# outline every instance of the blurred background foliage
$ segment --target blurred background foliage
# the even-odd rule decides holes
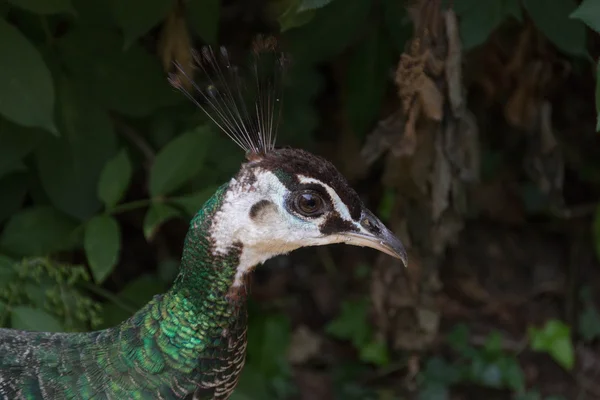
[[[243,157],[240,151],[166,81],[173,61],[188,62],[191,47],[220,43],[236,51],[247,49],[256,33],[274,33],[292,61],[286,74],[280,145],[300,146],[331,158],[350,179],[366,201],[410,246],[411,264],[406,271],[374,252],[340,246],[304,250],[271,261],[257,271],[251,300],[248,360],[235,399],[583,399],[600,399],[600,315],[598,309],[600,242],[600,118],[600,64],[595,64],[600,46],[600,2],[596,0],[425,0],[406,2],[399,0],[0,0],[0,326],[32,330],[83,331],[116,325],[173,282],[188,221],[213,191],[235,173]]]

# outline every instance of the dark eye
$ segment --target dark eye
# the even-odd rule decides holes
[[[314,216],[322,212],[324,207],[324,202],[322,197],[318,193],[310,191],[305,191],[307,192],[302,192],[296,195],[294,203],[296,210],[300,213],[306,216]]]

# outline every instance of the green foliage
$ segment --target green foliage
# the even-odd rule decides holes
[[[291,331],[290,322],[287,316],[275,313],[270,313],[260,309],[252,302],[249,308],[249,323],[248,336],[249,342],[247,352],[246,366],[241,375],[239,385],[232,398],[241,400],[260,399],[264,398],[281,399],[289,398],[289,394],[293,394],[294,389],[290,381],[291,371],[286,359],[287,352],[291,337]]]
[[[116,264],[118,260],[121,242],[120,229],[118,223],[113,217],[105,215],[101,215],[93,218],[85,225],[84,247],[90,267],[94,278],[97,283],[102,283],[108,276]]]
[[[585,26],[579,21],[570,19],[569,16],[577,6],[576,0],[554,0],[551,7],[548,6],[548,2],[544,0],[523,0],[524,7],[528,12],[535,24],[542,33],[561,50],[566,53],[578,56],[587,55]]]
[[[328,324],[326,328],[327,333],[339,339],[350,341],[359,353],[359,357],[363,362],[370,363],[380,366],[386,366],[389,362],[389,353],[386,343],[376,338],[372,330],[372,325],[368,323],[368,311],[370,303],[367,299],[353,301],[346,301],[342,304],[339,316]]]
[[[175,208],[165,204],[159,203],[153,203],[146,214],[144,219],[143,228],[144,235],[148,241],[154,236],[160,225],[173,218],[181,214],[180,213],[179,210]]]
[[[0,65],[0,114],[13,122],[26,127],[36,127],[43,128],[56,135],[59,134],[54,121],[54,110],[55,100],[54,85],[49,71],[42,57],[38,51],[17,28],[0,17],[0,52],[3,56]]]
[[[112,0],[110,2],[112,13],[116,22],[123,32],[125,44],[125,48],[130,47],[137,39],[145,34],[153,27],[163,20],[173,5],[172,0],[130,0],[126,1]]]
[[[573,368],[575,360],[574,349],[571,339],[571,327],[558,320],[549,320],[541,329],[531,326],[528,331],[531,347],[533,350],[547,353],[560,365],[569,371]]]
[[[585,341],[588,342],[592,341],[600,337],[600,314],[594,304],[590,288],[591,287],[587,286],[581,289],[580,295],[581,301],[584,306],[583,312],[579,316],[578,326],[579,332]]]
[[[206,43],[215,44],[217,41],[217,36],[220,13],[220,0],[192,0],[187,3],[186,13],[191,26]]]
[[[587,25],[592,29],[599,33],[600,33],[600,3],[595,0],[583,0],[577,8],[571,13],[570,18],[579,19]]]
[[[107,209],[114,207],[122,198],[130,183],[132,176],[132,166],[126,150],[122,149],[117,155],[106,163],[102,171],[99,179],[97,191],[98,197],[104,204]]]
[[[597,120],[596,131],[600,131],[600,59],[597,63],[596,78],[596,83],[595,98],[596,108]]]
[[[15,6],[19,7],[37,14],[47,14],[70,13],[75,13],[72,4],[72,0],[7,0],[7,2]]]
[[[209,144],[207,142],[208,137],[207,132],[208,128],[202,127],[181,135],[165,146],[157,156],[150,172],[149,190],[152,197],[157,197],[161,195],[170,194],[177,189],[202,169],[202,162]]]
[[[77,225],[75,221],[51,207],[47,206],[39,206],[26,209],[21,211],[10,218],[0,236],[0,250],[8,254],[18,256],[40,256],[72,248],[74,244],[73,235]]]
[[[382,28],[375,26],[370,31],[354,49],[348,64],[348,68],[346,76],[346,84],[345,107],[348,118],[354,131],[362,137],[366,135],[373,125],[380,111],[383,98],[386,91],[388,80],[388,71],[392,68],[393,56],[391,45],[387,36]]]
[[[81,330],[86,331],[99,325],[99,305],[88,297],[80,293],[79,287],[89,281],[89,276],[84,267],[58,264],[42,258],[25,258],[20,263],[0,254],[0,315],[0,326],[7,325],[19,329],[47,331]]]

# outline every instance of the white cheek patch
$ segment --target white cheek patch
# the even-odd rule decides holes
[[[246,183],[232,179],[220,209],[215,215],[210,231],[214,247],[213,251],[215,256],[226,254],[235,242],[243,243],[243,248],[233,285],[238,286],[243,284],[243,276],[250,271],[257,265],[278,254],[284,254],[303,246],[317,244],[320,233],[318,227],[321,221],[317,220],[308,223],[290,214],[286,211],[283,203],[289,191],[272,172],[255,169],[248,173],[254,173],[256,178]],[[253,220],[250,216],[250,211],[253,205],[265,199],[272,204],[261,219]]]
[[[306,184],[317,184],[323,187],[327,192],[332,200],[334,209],[342,219],[351,223],[355,226],[362,231],[364,231],[364,229],[359,223],[352,219],[349,210],[347,206],[341,199],[334,189],[329,186],[321,181],[308,177],[299,174],[299,182]]]

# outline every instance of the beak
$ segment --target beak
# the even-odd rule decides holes
[[[401,260],[406,268],[408,260],[406,251],[401,241],[376,217],[368,210],[364,210],[360,223],[363,229],[359,232],[348,232],[342,233],[347,244],[365,247],[369,247],[375,249]]]

